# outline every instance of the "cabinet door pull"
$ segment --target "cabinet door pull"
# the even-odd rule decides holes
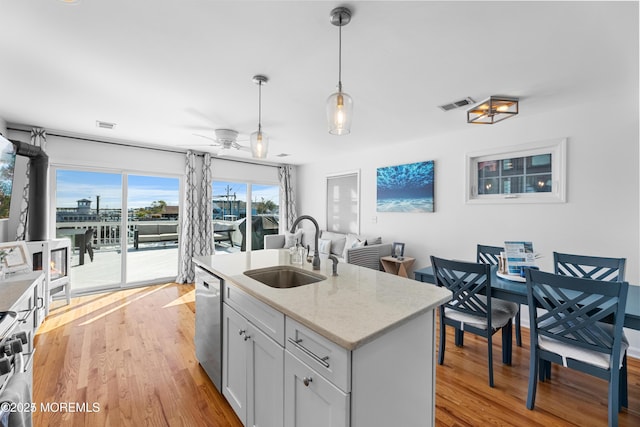
[[[241,331],[240,329],[238,333],[240,333],[238,334],[242,336],[243,335],[246,333],[246,330],[241,329]]]
[[[31,315],[35,312],[36,308],[36,306],[34,306],[30,309],[28,310],[24,310],[21,312],[27,312],[27,313],[23,318],[18,321],[21,323],[27,323],[28,320]]]
[[[294,340],[294,339],[289,337],[287,340],[297,348],[306,354],[314,360],[329,369],[330,364],[327,361],[329,360],[329,356],[320,357],[315,354],[301,344],[303,340],[301,339]]]
[[[304,377],[303,379],[303,383],[307,388],[312,381],[313,381],[311,377]]]

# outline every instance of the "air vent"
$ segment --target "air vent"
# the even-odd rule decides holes
[[[96,121],[96,126],[99,128],[112,130],[115,128],[116,124],[114,123],[105,122],[101,121],[97,120],[99,121]]]
[[[292,154],[283,153],[279,153],[281,154],[277,154],[276,157],[286,157],[291,155]]]
[[[439,106],[439,108],[443,110],[444,111],[448,111],[475,103],[475,102],[472,98],[468,97],[467,98],[457,101]]]

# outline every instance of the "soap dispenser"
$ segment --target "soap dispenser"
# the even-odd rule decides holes
[[[290,249],[290,258],[291,264],[302,264],[303,248],[296,241],[296,244],[294,248],[293,245]]]

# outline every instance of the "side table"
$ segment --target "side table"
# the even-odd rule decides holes
[[[391,256],[386,256],[379,258],[382,264],[385,272],[389,273],[403,277],[408,278],[408,273],[407,269],[411,267],[415,263],[415,258],[409,257],[404,257],[401,259],[395,258]]]

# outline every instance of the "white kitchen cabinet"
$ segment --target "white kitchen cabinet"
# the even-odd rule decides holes
[[[223,394],[245,426],[282,427],[283,423],[284,375],[284,347],[264,333],[244,316],[226,303],[223,306],[223,347],[224,351],[223,362]],[[247,305],[243,304],[240,308],[246,310]],[[232,293],[242,292],[231,289]]]
[[[247,387],[247,363],[248,347],[245,341],[245,335],[248,324],[247,320],[226,304],[223,304],[223,377],[222,390],[223,394],[236,414],[246,427]]]
[[[349,394],[345,393],[286,350],[285,355],[285,427],[349,427]]]
[[[247,331],[249,352],[247,363],[247,377],[248,381],[247,396],[247,426],[274,427],[281,427],[283,423],[284,370],[284,349],[254,326],[250,322]]]

